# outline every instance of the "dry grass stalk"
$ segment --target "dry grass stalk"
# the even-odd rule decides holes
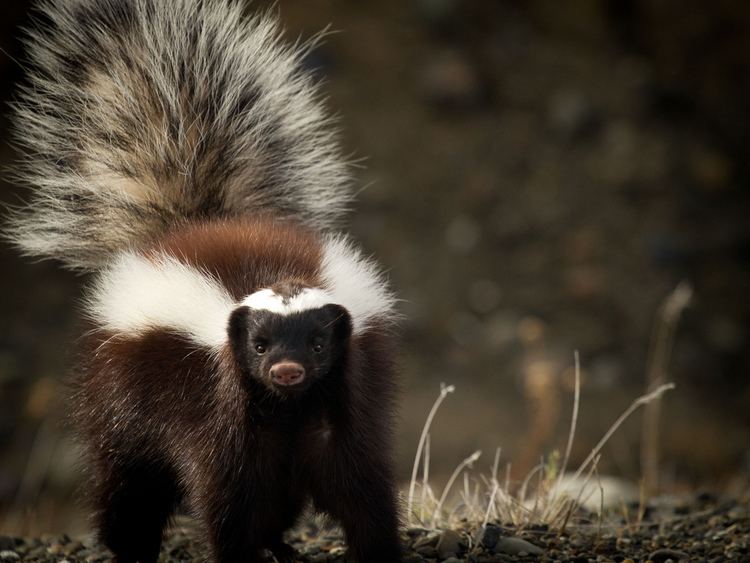
[[[500,485],[497,478],[499,467],[500,456],[502,448],[497,446],[491,471],[491,479],[490,483],[492,487],[488,504],[482,524],[482,528],[486,527],[489,521],[491,512],[497,519],[499,515],[494,504],[495,497],[500,490]]]
[[[604,508],[604,489],[602,485],[598,469],[595,472],[598,487],[600,495],[600,499],[598,512],[597,517],[597,523],[596,540],[595,544],[599,544],[601,537],[602,522],[603,518]]]
[[[575,473],[572,479],[577,479],[585,469],[594,459],[612,435],[631,414],[640,407],[646,405],[659,398],[667,391],[675,388],[674,383],[668,383],[660,386],[651,392],[641,396],[634,401],[629,407],[613,424]]]
[[[601,531],[604,500],[604,492],[598,473],[598,465],[602,448],[628,417],[640,407],[649,405],[675,386],[671,383],[665,383],[652,391],[635,399],[631,404],[614,422],[573,475],[571,480],[576,483],[583,473],[587,473],[573,498],[563,491],[561,476],[565,473],[576,431],[580,397],[580,364],[576,353],[576,389],[571,426],[562,466],[557,464],[558,457],[553,453],[546,462],[544,460],[529,471],[516,491],[511,491],[510,474],[511,464],[507,463],[504,485],[500,486],[498,475],[501,449],[497,448],[489,477],[482,476],[476,481],[472,494],[469,484],[471,478],[466,471],[478,458],[481,452],[476,452],[462,461],[453,472],[437,500],[429,484],[429,444],[428,431],[437,410],[448,393],[453,392],[453,387],[441,385],[441,391],[430,412],[420,440],[410,487],[409,521],[417,515],[423,526],[434,528],[458,527],[463,520],[480,524],[483,530],[492,518],[522,528],[535,523],[547,524],[563,533],[581,504],[583,495],[595,475],[599,486],[600,499],[599,520],[595,529]],[[457,503],[446,511],[445,507],[450,490],[463,471],[464,477],[463,490]],[[424,463],[418,516],[412,509],[419,459]],[[533,501],[527,501],[531,484],[536,477],[537,482]],[[480,486],[485,488],[485,494],[480,494]],[[632,525],[626,512],[628,528]],[[597,493],[594,488],[588,495]]]
[[[444,488],[440,498],[435,509],[433,517],[433,521],[440,521],[441,511],[444,503],[456,479],[464,469],[472,467],[474,462],[481,456],[481,451],[475,451],[475,452],[463,460],[455,469]]]
[[[441,404],[448,394],[455,391],[455,386],[441,383],[441,388],[440,393],[429,413],[421,434],[416,454],[411,477],[408,499],[407,512],[407,517],[410,523],[413,516],[413,504],[419,463],[427,436],[434,417]]]
[[[589,498],[592,493],[589,493],[586,499],[582,499],[583,494],[592,478],[598,470],[598,464],[601,458],[601,454],[597,454],[592,463],[589,471],[583,483],[579,489],[578,493],[575,500],[575,504],[579,506]]]
[[[640,529],[645,515],[647,498],[645,482],[642,478],[639,484],[639,504],[637,517],[636,522],[637,528]]]
[[[689,304],[692,298],[692,289],[688,283],[682,281],[663,302],[656,317],[647,366],[647,390],[652,390],[663,384],[666,379],[668,362],[673,346],[677,324],[682,313]],[[642,431],[641,460],[643,477],[646,494],[651,495],[657,493],[659,488],[659,423],[661,416],[661,402],[658,398],[645,408]]]
[[[426,437],[423,462],[423,474],[421,494],[420,513],[420,520],[424,521],[424,508],[426,504],[426,498],[429,487],[428,483],[429,481],[429,472],[430,450],[430,434],[428,433]]]
[[[575,435],[579,410],[581,381],[580,372],[580,362],[579,353],[576,349],[574,353],[575,370],[574,402],[568,439],[562,465],[559,472],[557,482],[557,488],[559,489],[564,475],[567,469],[567,465],[569,460]]]

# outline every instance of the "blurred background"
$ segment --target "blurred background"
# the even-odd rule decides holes
[[[735,490],[746,485],[750,468],[750,324],[750,4],[741,1],[661,0],[530,0],[523,2],[492,0],[281,0],[275,3],[290,39],[309,38],[330,23],[334,31],[306,62],[322,78],[330,109],[339,114],[346,147],[361,161],[357,189],[362,188],[350,230],[388,270],[405,312],[402,353],[403,395],[398,431],[399,477],[406,484],[422,426],[442,382],[456,384],[437,416],[431,432],[431,470],[439,484],[467,454],[482,449],[478,470],[487,471],[496,447],[503,446],[501,465],[511,460],[513,479],[522,478],[541,457],[564,447],[573,403],[573,351],[580,351],[583,388],[572,466],[582,461],[620,412],[646,389],[648,366],[661,304],[681,281],[694,292],[662,354],[668,377],[678,387],[663,399],[660,478],[666,492],[699,488]],[[79,532],[87,527],[78,502],[81,471],[65,420],[64,384],[78,330],[77,303],[87,278],[73,276],[50,262],[32,263],[1,243],[0,358],[0,533]],[[29,22],[29,2],[17,0],[0,5],[0,96],[7,103],[22,73],[23,54],[18,28]],[[604,448],[599,470],[638,483],[643,413],[636,412]],[[6,168],[15,158],[5,114],[0,119],[0,164]],[[18,202],[25,193],[5,177],[0,186],[2,203]]]

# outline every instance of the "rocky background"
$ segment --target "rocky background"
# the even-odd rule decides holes
[[[486,1],[456,0],[285,0],[253,3],[279,11],[290,38],[308,38],[330,23],[334,31],[307,61],[323,80],[331,109],[339,114],[346,145],[359,161],[359,202],[350,229],[389,271],[406,316],[402,357],[404,394],[399,432],[399,475],[407,481],[420,430],[441,381],[457,385],[438,416],[432,431],[432,469],[438,483],[474,449],[483,449],[482,470],[489,466],[495,446],[503,446],[503,461],[513,460],[513,478],[522,478],[543,454],[564,446],[571,406],[573,352],[580,350],[584,388],[573,462],[582,460],[621,410],[643,391],[654,324],[662,300],[684,279],[694,295],[680,322],[669,362],[669,376],[679,387],[664,398],[661,477],[668,491],[704,487],[733,491],[746,487],[749,465],[750,399],[748,337],[750,310],[750,138],[750,4],[739,1],[662,0]],[[0,333],[0,532],[76,532],[86,528],[74,501],[80,472],[64,421],[64,375],[71,362],[77,327],[76,304],[86,279],[67,274],[51,263],[30,263],[4,244],[0,248],[2,329]],[[28,3],[20,0],[0,5],[0,96],[8,101],[22,73],[23,54],[17,26],[29,23]],[[639,479],[640,416],[633,417],[603,451],[600,470],[635,481]],[[0,122],[0,164],[7,166],[15,157],[4,117]],[[5,177],[0,189],[2,203],[18,202],[24,193]]]

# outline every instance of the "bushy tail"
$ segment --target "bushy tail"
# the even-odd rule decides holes
[[[163,230],[188,219],[270,212],[277,216],[296,219],[320,229],[331,228],[340,217],[349,199],[349,174],[332,127],[322,109],[313,79],[300,68],[305,47],[282,44],[276,19],[265,14],[244,18],[240,3],[233,0],[60,0],[41,4],[38,25],[29,32],[29,80],[14,106],[16,139],[26,154],[18,176],[34,190],[29,204],[11,213],[9,237],[28,254],[60,259],[72,269],[91,270],[101,267],[116,251],[148,241]]]

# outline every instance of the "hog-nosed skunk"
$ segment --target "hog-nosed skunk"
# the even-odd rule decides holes
[[[6,235],[28,255],[56,258],[72,269],[95,273],[84,309],[92,328],[83,337],[81,365],[74,376],[74,421],[87,452],[95,529],[119,562],[153,562],[158,556],[163,530],[177,506],[182,503],[201,523],[215,561],[259,561],[264,547],[291,559],[282,537],[306,503],[342,522],[352,557],[362,562],[399,562],[397,501],[391,459],[394,396],[393,341],[394,299],[380,271],[343,235],[332,233],[349,200],[349,173],[311,77],[300,68],[306,47],[283,45],[275,18],[266,14],[245,17],[237,0],[59,0],[40,4],[35,27],[28,32],[29,76],[14,108],[16,139],[25,152],[18,176],[34,190],[28,205],[12,212]]]

